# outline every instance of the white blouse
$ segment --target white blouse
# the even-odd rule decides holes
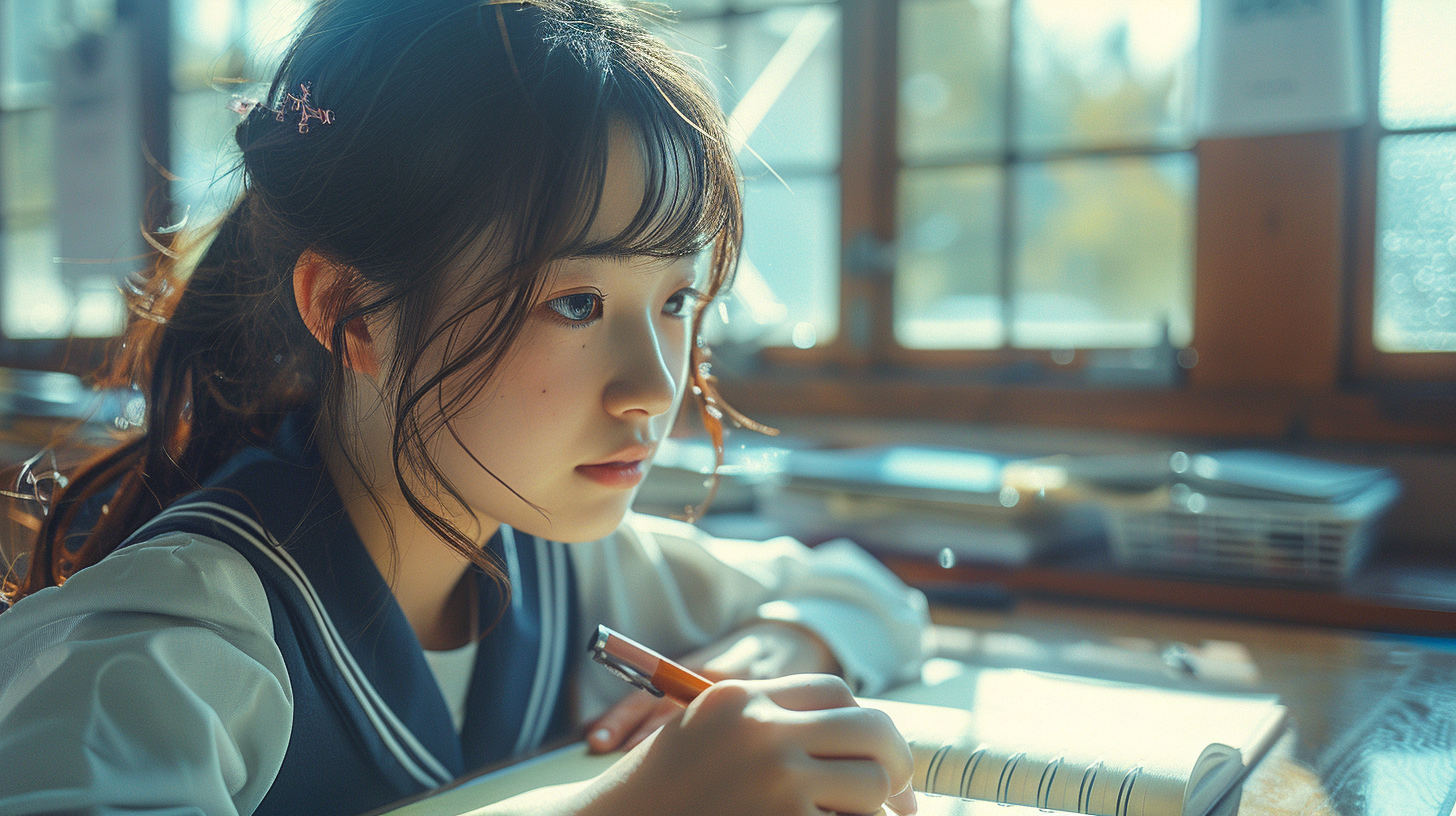
[[[440,688],[456,732],[461,731],[465,714],[468,694],[479,644],[473,640],[463,646],[448,650],[423,650],[425,659]]]

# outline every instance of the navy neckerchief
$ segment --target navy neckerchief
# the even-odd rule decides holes
[[[570,728],[566,689],[576,611],[570,563],[565,546],[502,527],[487,546],[512,583],[510,598],[479,569],[471,567],[479,601],[481,638],[460,735],[455,732],[446,704],[416,636],[353,527],[310,436],[311,413],[296,412],[285,418],[271,447],[244,449],[219,468],[199,490],[180,498],[130,538],[128,544],[180,529],[202,534],[230,544],[254,566],[268,594],[277,643],[282,650],[294,696],[294,720],[282,769],[256,813],[356,814],[446,783],[466,772],[526,752]]]

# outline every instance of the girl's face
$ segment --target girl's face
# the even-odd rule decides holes
[[[623,518],[662,438],[668,433],[687,382],[692,312],[702,296],[695,287],[694,258],[669,259],[636,256],[568,258],[558,262],[506,363],[466,408],[455,416],[435,447],[436,461],[489,531],[497,521],[545,538],[567,542],[592,540],[610,534]],[[643,199],[644,173],[640,152],[625,129],[612,131],[602,203],[588,240],[612,238],[630,222]],[[499,478],[499,482],[481,469],[482,464]]]

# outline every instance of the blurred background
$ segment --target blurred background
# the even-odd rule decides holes
[[[708,321],[725,395],[741,409],[788,432],[787,449],[906,445],[991,452],[1002,459],[1208,451],[1247,447],[1378,469],[1401,485],[1374,543],[1376,563],[1418,563],[1421,576],[1456,565],[1456,209],[1456,16],[1447,0],[1288,2],[1241,0],[681,0],[659,28],[703,73],[729,117],[747,190],[745,250],[736,285]],[[237,193],[230,98],[266,82],[310,0],[2,0],[0,15],[0,367],[4,365],[8,461],[18,464],[46,446],[56,430],[87,417],[95,445],[141,421],[139,397],[118,392],[97,405],[85,382],[127,317],[116,285],[148,255],[141,225],[160,232],[206,223]],[[761,494],[726,491],[725,514],[759,513]],[[701,491],[701,463],[684,453],[686,484]],[[1423,592],[1456,598],[1456,581],[1435,577]],[[746,452],[755,443],[741,432],[729,448]]]

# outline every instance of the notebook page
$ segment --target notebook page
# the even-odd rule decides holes
[[[925,682],[887,693],[890,703],[865,702],[888,710],[920,754],[917,783],[929,790],[987,800],[1094,813],[1152,816],[1202,816],[1243,772],[1245,765],[1263,752],[1282,724],[1283,710],[1272,697],[1205,694],[1004,669],[977,670],[944,660],[927,665]],[[964,709],[954,717],[935,709],[895,708],[898,700]],[[932,766],[936,750],[951,745]]]

